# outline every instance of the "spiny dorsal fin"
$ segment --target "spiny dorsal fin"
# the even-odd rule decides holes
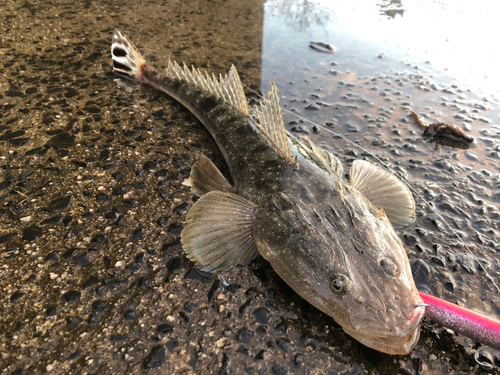
[[[256,108],[256,111],[259,118],[260,128],[265,135],[281,156],[282,156],[287,160],[292,161],[289,148],[287,135],[285,130],[277,86],[275,81],[271,82],[271,87],[268,91],[269,100],[264,97],[260,104],[260,108]]]
[[[255,205],[237,195],[218,191],[212,191],[201,197],[192,207],[187,216],[189,223],[183,230],[181,234],[181,241],[188,258],[194,262],[196,266],[205,271],[225,271],[254,258],[259,254],[253,240],[252,226],[254,218]]]
[[[206,90],[231,105],[245,115],[249,115],[248,106],[242,84],[238,73],[236,67],[232,65],[229,73],[224,76],[220,75],[219,81],[213,73],[211,77],[208,73],[202,74],[200,70],[193,67],[190,70],[184,63],[182,68],[177,62],[169,60],[166,70],[167,74],[176,78],[190,82],[197,86]]]
[[[202,196],[211,191],[218,190],[231,193],[235,191],[226,179],[210,159],[202,155],[192,168],[190,175],[190,181],[192,188],[192,192],[198,196]]]
[[[411,223],[415,218],[415,203],[411,193],[407,186],[397,178],[390,173],[366,161],[357,160],[351,165],[350,176],[350,182],[351,186],[363,194],[377,207],[383,209],[387,217],[395,228],[401,228]]]

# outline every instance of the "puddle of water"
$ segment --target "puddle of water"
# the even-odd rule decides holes
[[[430,66],[438,72],[441,80],[448,82],[458,82],[462,85],[488,95],[498,95],[500,76],[498,65],[500,61],[500,50],[491,46],[491,36],[496,35],[497,21],[495,9],[489,2],[471,0],[451,3],[429,0],[417,2],[384,0],[379,2],[360,0],[351,2],[309,1],[308,2],[271,0],[266,3],[266,12],[264,36],[264,69],[270,41],[276,38],[281,40],[281,44],[271,46],[278,49],[286,56],[290,54],[304,57],[309,56],[305,48],[309,41],[317,39],[335,45],[339,53],[337,58],[351,61],[349,68],[360,71],[365,63],[373,68],[384,70],[398,66],[396,62],[403,61],[422,68]],[[386,57],[377,61],[377,55]]]
[[[493,77],[498,73],[492,68],[498,53],[482,48],[459,58],[456,50],[463,34],[461,23],[467,18],[467,25],[485,21],[485,29],[493,25],[493,20],[468,9],[476,9],[477,3],[468,2],[450,8],[439,3],[430,2],[408,7],[398,2],[384,3],[376,6],[363,2],[327,6],[320,2],[289,2],[269,1],[265,8],[262,85],[276,77],[285,108],[305,118],[304,122],[287,113],[288,129],[308,132],[319,144],[335,153],[349,163],[356,158],[369,157],[362,149],[370,151],[404,177],[445,218],[436,216],[423,201],[419,198],[419,218],[402,234],[410,248],[412,261],[426,262],[424,272],[416,262],[415,278],[420,289],[457,299],[456,291],[463,288],[462,300],[468,305],[499,315],[498,308],[490,308],[498,303],[491,280],[483,274],[478,279],[475,269],[468,268],[464,261],[470,257],[475,264],[487,262],[490,275],[496,278],[500,272],[496,254],[499,239],[497,226],[499,193],[499,138],[497,88],[488,81],[478,79],[470,70]],[[477,139],[465,149],[448,147],[426,142],[421,136],[422,130],[408,115],[410,110],[417,112],[428,122],[445,122],[455,124]],[[322,53],[308,46],[312,40],[331,44],[337,50],[332,54]],[[444,26],[430,31],[420,32],[424,20],[439,19]],[[312,126],[308,119],[346,137],[351,143],[328,134],[324,129]],[[480,294],[480,301],[470,297],[467,290]],[[474,257],[465,249],[464,243],[474,251]],[[480,38],[476,32],[465,40]],[[452,271],[442,273],[438,264]],[[462,285],[457,284],[455,277],[462,279]]]
[[[408,250],[418,288],[500,318],[500,307],[497,288],[493,286],[492,277],[498,285],[500,265],[497,255],[500,237],[498,231],[499,208],[500,134],[498,102],[498,87],[500,52],[491,48],[485,35],[494,35],[495,23],[493,12],[485,13],[482,5],[472,1],[449,5],[431,1],[408,4],[396,1],[375,4],[365,1],[344,3],[267,1],[265,9],[262,72],[262,88],[266,87],[270,79],[277,79],[284,107],[302,117],[285,114],[289,129],[300,135],[306,133],[319,144],[335,153],[348,165],[356,158],[372,158],[364,149],[375,155],[408,181],[420,196],[417,200],[417,221],[400,232]],[[428,142],[421,137],[422,131],[409,115],[410,110],[419,113],[428,122],[443,122],[455,124],[477,140],[473,144],[451,147]],[[323,53],[309,47],[311,41],[327,43],[335,48],[334,54]],[[329,134],[325,128],[342,135],[351,142]],[[328,125],[323,128],[314,126],[307,121]],[[480,268],[486,266],[488,275]]]

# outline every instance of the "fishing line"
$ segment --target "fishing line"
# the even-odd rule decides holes
[[[458,240],[467,250],[472,257],[476,260],[480,267],[484,270],[485,274],[490,280],[498,291],[500,290],[493,277],[491,276],[483,265],[461,238],[456,231],[448,222],[430,203],[426,201],[418,191],[414,188],[401,176],[396,173],[388,164],[383,161],[372,152],[366,149],[347,138],[346,137],[331,130],[295,113],[281,106],[281,109],[285,112],[290,114],[302,120],[311,124],[322,128],[326,131],[346,141],[352,145],[360,149],[364,152],[370,155],[382,165],[386,168],[401,181],[417,196],[424,202],[427,207],[441,219],[452,232],[453,234]],[[256,91],[245,85],[245,87],[260,97],[261,99],[268,100],[262,95]]]

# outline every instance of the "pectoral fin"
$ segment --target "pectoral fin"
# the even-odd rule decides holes
[[[211,191],[200,198],[193,206],[187,216],[189,223],[183,230],[181,234],[181,241],[188,258],[195,262],[196,266],[205,271],[226,271],[237,265],[254,258],[259,254],[253,240],[252,226],[254,218],[255,205],[235,194],[218,191]]]
[[[397,178],[388,172],[366,161],[357,160],[351,165],[350,176],[350,185],[366,196],[376,207],[383,208],[387,217],[395,228],[401,228],[411,223],[415,218],[415,203],[411,193],[407,186]]]
[[[190,176],[190,181],[192,188],[192,192],[198,196],[202,196],[211,191],[218,190],[231,193],[235,193],[232,187],[216,166],[213,163],[210,159],[202,155],[192,168]]]

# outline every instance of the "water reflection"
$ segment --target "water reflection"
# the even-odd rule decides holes
[[[405,9],[403,9],[403,5],[400,0],[383,0],[382,4],[378,4],[379,7],[380,5],[380,15],[386,15],[390,18],[394,18],[398,15],[402,17],[405,11]]]
[[[312,25],[326,25],[334,15],[330,8],[316,1],[300,0],[291,1],[283,0],[271,0],[266,3],[267,14],[271,16],[279,16],[291,29],[298,31],[309,31]]]
[[[498,94],[499,89],[496,82],[500,81],[500,73],[497,68],[500,57],[500,51],[491,44],[492,37],[497,34],[497,21],[493,12],[487,10],[492,6],[484,1],[469,0],[458,3],[445,3],[428,0],[403,4],[401,0],[386,0],[376,3],[366,0],[359,0],[351,2],[333,2],[324,0],[308,1],[281,1],[273,0],[267,2],[265,7],[267,28],[272,31],[272,23],[280,22],[288,28],[282,30],[282,39],[291,32],[294,46],[298,42],[295,33],[300,32],[309,34],[309,40],[320,40],[336,45],[347,43],[346,50],[352,51],[355,47],[362,54],[378,51],[377,56],[381,52],[397,61],[403,60],[420,67],[425,63],[452,83],[459,82],[464,85],[481,91],[486,94],[494,93]]]

